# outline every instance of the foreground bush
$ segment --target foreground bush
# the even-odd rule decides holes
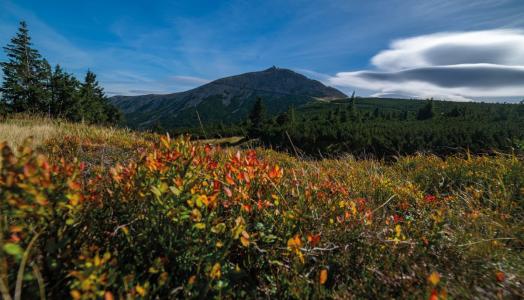
[[[16,154],[5,144],[1,146],[0,179],[1,218],[0,289],[4,298],[71,297],[75,299],[112,298],[263,298],[426,298],[519,297],[523,296],[524,260],[522,250],[524,243],[524,162],[514,157],[451,158],[445,161],[431,156],[405,157],[391,165],[369,160],[355,161],[348,159],[305,162],[272,152],[222,150],[193,143],[186,138],[171,139],[164,137],[156,144],[144,147],[136,157],[124,165],[95,166],[74,160],[70,152],[65,159],[52,154],[51,160],[23,145]],[[71,139],[63,139],[62,148],[71,147]]]

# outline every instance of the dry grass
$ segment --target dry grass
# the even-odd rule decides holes
[[[197,141],[204,144],[221,145],[228,145],[236,144],[244,139],[246,137],[238,136],[234,136],[232,137],[221,138],[211,139],[205,139],[199,140]]]
[[[20,146],[27,138],[32,137],[34,145],[40,145],[49,139],[59,134],[63,131],[61,127],[58,123],[43,119],[42,120],[30,119],[8,119],[0,124],[0,143],[6,141],[10,146],[15,148]]]
[[[149,140],[155,137],[151,134],[134,132],[128,129],[106,127],[72,123],[61,120],[53,120],[46,118],[31,116],[19,115],[0,121],[0,143],[5,142],[13,148],[17,148],[28,138],[32,138],[32,146],[42,146],[51,143],[55,144],[64,139],[70,137],[74,137],[78,139],[82,142],[89,142],[90,144],[107,145],[111,145],[115,147],[126,148],[132,147],[139,143],[145,143]]]

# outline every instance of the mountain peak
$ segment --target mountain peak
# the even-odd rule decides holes
[[[218,79],[191,90],[184,92],[166,95],[151,95],[128,97],[113,97],[112,102],[122,110],[131,126],[138,127],[149,127],[156,123],[162,123],[165,127],[186,126],[191,126],[194,121],[192,117],[196,108],[205,122],[228,122],[244,119],[247,115],[257,97],[262,97],[270,113],[279,113],[287,110],[290,105],[299,106],[320,98],[328,99],[347,98],[345,94],[334,88],[326,86],[320,82],[309,78],[292,70],[273,66],[268,69]]]
[[[316,80],[310,79],[303,75],[289,69],[273,66],[265,70],[247,73],[218,79],[207,85],[226,85],[232,88],[248,89],[272,93],[287,94],[295,96],[322,98],[343,98],[347,97],[345,94],[331,87],[328,87]]]

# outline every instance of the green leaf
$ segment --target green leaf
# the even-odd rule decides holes
[[[7,243],[3,246],[3,250],[8,254],[19,258],[23,255],[24,250],[18,245],[13,243]]]
[[[159,197],[163,194],[162,193],[159,188],[158,188],[154,186],[152,188],[151,186],[151,191],[155,196]]]
[[[226,227],[227,226],[223,223],[218,223],[220,224],[217,224],[211,228],[211,231],[214,233],[223,233],[225,231]]]
[[[170,186],[169,188],[172,193],[177,196],[179,196],[181,194],[181,190],[174,186]]]

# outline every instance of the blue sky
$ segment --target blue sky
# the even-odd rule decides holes
[[[470,86],[470,82],[442,86],[441,80],[430,78],[424,72],[422,81],[412,79],[429,67],[432,75],[443,67],[451,74],[457,74],[457,66],[465,66],[469,70],[485,65],[490,73],[493,65],[497,66],[496,72],[505,72],[508,67],[512,73],[503,75],[518,79],[524,72],[524,56],[515,45],[524,45],[524,0],[387,0],[263,1],[138,1],[124,1],[0,0],[0,44],[5,45],[16,30],[18,20],[27,20],[36,47],[52,64],[59,63],[69,71],[80,76],[89,68],[95,72],[109,95],[122,94],[166,93],[185,90],[220,77],[267,68],[273,65],[292,69],[348,92],[354,89],[361,95],[393,95],[420,97],[433,96],[461,100],[476,98],[483,93],[481,87]],[[463,53],[457,57],[464,59],[440,65],[425,58],[436,51],[440,58],[457,55],[457,43]],[[524,93],[520,88],[504,88],[487,94],[491,97],[518,97]],[[479,52],[477,60],[467,57],[471,49],[461,41],[475,44],[479,37],[487,43],[475,47]],[[418,36],[429,46],[421,50],[411,45]],[[416,55],[426,60],[426,64],[411,64],[410,59]],[[384,63],[384,55],[396,61]],[[496,39],[501,35],[508,38],[497,43]],[[396,69],[387,69],[391,65],[400,66]],[[478,33],[472,36],[464,35],[469,32]],[[442,40],[442,34],[450,38]]]

